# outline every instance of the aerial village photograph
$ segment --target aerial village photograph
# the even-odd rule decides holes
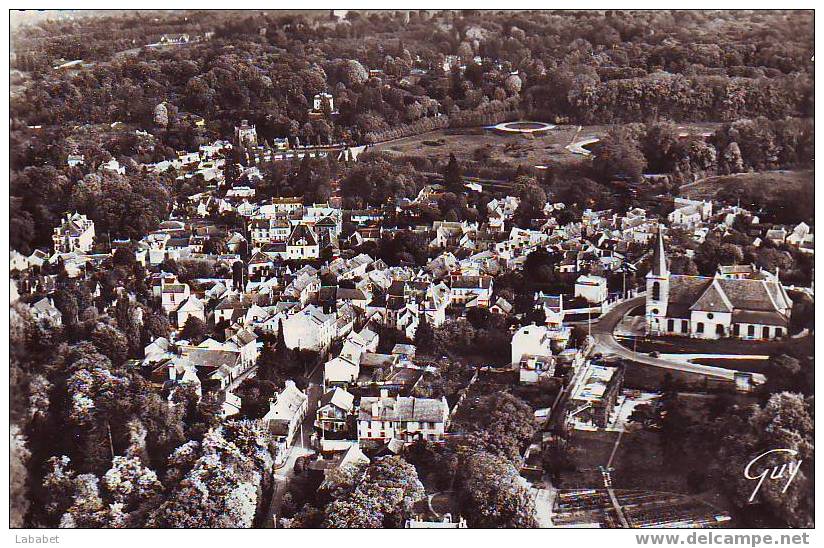
[[[9,200],[8,539],[18,544],[105,545],[93,530],[127,528],[105,546],[129,536],[164,545],[151,529],[467,529],[556,529],[530,538],[543,543],[594,540],[595,529],[625,529],[627,545],[660,544],[809,544],[814,533],[814,10],[794,9],[537,9],[419,9],[407,3],[382,9],[89,9],[9,10]],[[254,542],[296,542],[326,533],[282,531]],[[220,533],[205,545],[225,546]]]

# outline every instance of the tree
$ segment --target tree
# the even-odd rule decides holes
[[[458,495],[470,526],[474,528],[536,528],[537,524],[534,515],[534,501],[522,483],[522,479],[512,464],[504,458],[480,451],[471,452],[463,457],[459,468]]]
[[[646,166],[646,159],[641,151],[637,142],[626,129],[613,129],[602,140],[597,143],[593,152],[593,166],[596,172],[600,174],[603,180],[608,181],[615,179],[628,179],[640,182],[642,173]]]
[[[355,468],[355,474],[332,490],[335,499],[325,508],[323,526],[327,528],[367,528],[400,527],[413,504],[424,496],[425,492],[414,467],[398,456],[390,456],[373,461],[360,475]]]
[[[767,380],[761,387],[762,391],[769,396],[785,391],[789,391],[800,392],[801,385],[804,379],[801,374],[801,364],[797,358],[783,354],[771,358],[769,362],[769,368],[767,372]]]
[[[258,493],[262,480],[257,461],[248,455],[239,439],[230,442],[231,433],[219,427],[209,431],[199,445],[189,446],[185,452],[175,455],[172,462],[181,464],[183,468],[176,473],[183,476],[181,481],[173,487],[167,499],[148,516],[147,525],[151,527],[198,528],[250,528],[257,509]],[[264,450],[254,443],[251,449],[256,453]],[[265,459],[271,467],[271,455],[265,455]]]
[[[415,333],[414,342],[418,352],[424,354],[429,354],[434,350],[435,338],[434,330],[429,323],[425,314],[422,314]]]
[[[500,392],[481,397],[474,406],[477,416],[470,422],[455,420],[455,426],[472,435],[476,446],[482,448],[485,452],[508,459],[512,462],[517,462],[520,457],[522,451],[535,434],[537,427],[532,408],[516,396],[505,392]]]
[[[109,358],[114,365],[121,365],[127,359],[129,348],[129,340],[120,330],[113,326],[103,323],[98,323],[91,332],[90,339],[99,351]]]
[[[205,322],[193,316],[189,316],[186,321],[180,334],[181,338],[189,341],[193,344],[198,344],[204,340],[209,334],[209,329]]]
[[[455,154],[450,154],[449,160],[444,173],[444,182],[447,189],[453,192],[463,192],[463,170],[461,166],[454,155]]]
[[[813,502],[814,430],[812,411],[812,398],[805,399],[802,395],[784,392],[771,395],[763,408],[753,407],[735,410],[717,419],[708,434],[716,441],[714,445],[718,455],[714,462],[714,471],[728,488],[735,504],[741,508],[747,508],[751,519],[757,521],[759,514],[770,519],[767,523],[793,527],[810,527],[813,523]],[[753,459],[776,447],[796,451],[788,459],[801,464],[800,468],[792,482],[787,485],[787,474],[781,479],[769,479],[763,482],[755,497],[756,507],[749,504],[756,482],[745,478],[742,472]],[[787,464],[788,455],[784,453],[773,453],[759,459],[757,469],[751,471],[751,475]]]
[[[369,76],[368,72],[358,60],[350,59],[344,63],[342,75],[344,82],[349,86],[355,86],[360,85],[366,82]]]

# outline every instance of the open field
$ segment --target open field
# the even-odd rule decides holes
[[[375,145],[372,150],[412,156],[422,156],[446,161],[452,153],[459,160],[476,160],[475,151],[483,151],[490,159],[512,164],[539,165],[573,161],[582,158],[564,149],[577,134],[577,126],[559,126],[540,135],[496,133],[482,128],[469,128],[457,130],[439,130]]]
[[[686,198],[707,200],[714,198],[719,190],[725,185],[733,182],[749,186],[758,185],[769,194],[779,191],[793,192],[804,185],[812,185],[814,180],[814,172],[810,170],[801,170],[795,171],[781,170],[756,173],[744,173],[731,175],[715,176],[703,179],[695,183],[686,184],[681,187],[681,195]]]
[[[634,361],[625,361],[625,379],[624,384],[625,388],[652,391],[660,391],[668,373],[671,380],[677,387],[692,390],[723,389],[733,390],[734,386],[731,382],[712,379],[700,374],[676,370],[668,370]]]
[[[603,477],[599,468],[607,464],[619,433],[615,431],[598,430],[594,431],[587,431],[581,430],[574,433],[572,440],[573,457],[577,470],[573,472],[563,472],[562,477],[561,487],[565,489],[583,489],[604,488]]]
[[[652,339],[638,338],[634,345],[632,341],[621,341],[624,345],[638,352],[645,353],[657,351],[663,354],[730,354],[753,355],[770,355],[787,347],[788,344],[797,345],[809,344],[810,341],[808,337],[796,339],[791,342],[783,340],[764,341],[729,338],[716,340],[669,336],[663,336]]]
[[[600,137],[607,133],[610,126],[580,126],[564,125],[534,135],[512,134],[501,134],[482,128],[470,128],[438,130],[374,145],[371,150],[413,156],[421,156],[446,161],[451,153],[459,160],[474,160],[476,151],[481,151],[491,159],[516,166],[520,164],[531,166],[547,165],[576,162],[585,157],[571,152],[564,147],[572,143]],[[718,124],[704,123],[698,124],[686,123],[679,126],[685,132],[700,134],[712,131]]]

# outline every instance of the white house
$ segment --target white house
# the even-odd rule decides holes
[[[58,327],[62,325],[62,313],[55,307],[51,298],[46,297],[32,304],[29,309],[33,318],[41,325],[47,327]]]
[[[286,250],[288,259],[293,260],[301,260],[318,258],[320,249],[317,236],[312,228],[303,224],[299,224],[293,230],[287,241]]]
[[[287,380],[285,388],[277,395],[274,401],[270,403],[270,409],[262,419],[267,426],[269,431],[279,448],[277,461],[282,462],[285,456],[284,451],[293,445],[295,436],[299,429],[308,409],[308,396],[296,386],[292,380]]]
[[[449,409],[446,399],[433,399],[409,397],[390,397],[383,390],[380,397],[361,397],[358,419],[358,442],[373,441],[384,443],[394,439],[409,443],[419,439],[430,441],[442,441],[449,416]]]
[[[161,283],[161,305],[164,311],[169,314],[178,309],[190,296],[190,289],[187,284],[178,282],[175,276],[173,283],[166,283],[165,277]]]
[[[574,293],[576,297],[581,297],[592,303],[601,303],[606,300],[608,295],[607,286],[607,281],[604,277],[591,275],[581,275],[576,280]]]
[[[288,347],[292,349],[306,349],[319,351],[329,346],[336,333],[336,314],[325,314],[319,307],[310,304],[302,310],[290,316],[283,320],[284,339]]]
[[[68,213],[61,221],[60,226],[54,228],[53,240],[55,253],[68,253],[72,252],[85,253],[91,251],[94,241],[95,234],[94,223],[84,215],[76,213]]]
[[[325,92],[316,94],[313,98],[313,107],[314,111],[318,112],[322,111],[324,102],[328,102],[330,112],[334,112],[334,99],[332,95]]]
[[[176,312],[177,316],[177,325],[180,327],[184,326],[189,317],[194,317],[204,322],[206,321],[205,306],[203,302],[196,295],[189,295],[189,297],[181,303]]]
[[[256,363],[259,353],[257,342],[257,336],[251,331],[247,329],[240,329],[233,335],[227,339],[225,345],[227,349],[234,351],[235,349],[239,352],[241,363],[244,369],[251,367]]]
[[[341,388],[336,387],[321,396],[316,414],[315,426],[326,432],[338,432],[346,430],[348,418],[353,415],[354,405],[354,395]]]

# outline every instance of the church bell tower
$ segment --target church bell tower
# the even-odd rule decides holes
[[[646,325],[648,334],[657,334],[665,331],[670,275],[664,246],[663,229],[659,227],[653,252],[652,266],[646,277]]]

